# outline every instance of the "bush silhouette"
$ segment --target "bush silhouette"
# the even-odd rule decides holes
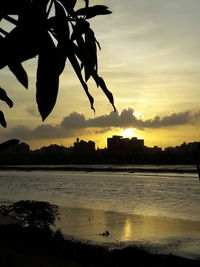
[[[51,225],[55,225],[55,221],[59,219],[59,215],[58,208],[56,205],[51,204],[47,202],[41,201],[26,200],[22,200],[8,206],[1,206],[0,208],[0,212],[6,215],[13,215],[19,219],[21,220],[23,225],[26,226],[37,228],[44,229],[50,228]]]

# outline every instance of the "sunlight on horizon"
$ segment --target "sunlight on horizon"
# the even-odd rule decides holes
[[[121,134],[124,138],[128,138],[137,137],[137,135],[136,135],[134,130],[131,128],[127,128],[121,132]]]

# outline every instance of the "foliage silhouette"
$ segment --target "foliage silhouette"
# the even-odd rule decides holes
[[[34,227],[42,229],[46,229],[50,227],[51,225],[55,225],[55,221],[59,219],[59,215],[58,208],[57,206],[49,203],[48,202],[40,201],[23,200],[7,206],[0,206],[0,212],[6,215],[13,215],[19,219],[22,220],[22,224],[25,226]]]
[[[81,83],[90,102],[91,107],[94,111],[94,100],[90,93],[87,82],[91,76],[95,80],[97,87],[100,87],[105,94],[115,110],[113,95],[108,89],[102,77],[98,76],[98,70],[97,47],[101,48],[89,23],[87,20],[99,15],[107,15],[111,13],[105,5],[99,5],[89,6],[89,0],[83,0],[85,7],[77,10],[75,8],[78,0],[23,0],[19,1],[13,0],[1,0],[0,7],[0,21],[3,19],[15,25],[14,29],[8,33],[0,26],[0,68],[7,66],[25,88],[28,88],[28,76],[21,63],[38,55],[37,77],[36,86],[36,100],[43,122],[51,112],[56,102],[59,86],[59,75],[63,72],[67,58],[69,60],[77,76]],[[4,89],[0,89],[0,100],[5,101],[12,108],[12,101],[8,98]],[[0,110],[0,124],[6,128],[6,121],[3,112]],[[84,79],[82,72],[84,69]]]

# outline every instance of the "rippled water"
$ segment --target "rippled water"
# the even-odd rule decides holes
[[[66,171],[52,170],[50,171],[0,171],[0,202],[3,203],[24,199],[45,200],[60,205],[60,206],[97,209],[108,211],[114,211],[129,214],[134,214],[149,215],[200,221],[200,184],[196,173],[186,173],[160,172],[154,173],[149,171],[144,173],[116,172],[98,172]]]

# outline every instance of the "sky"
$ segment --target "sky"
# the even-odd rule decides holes
[[[0,127],[0,143],[11,138],[16,138],[28,143],[33,149],[52,144],[70,146],[78,138],[85,140],[94,140],[97,147],[102,148],[106,146],[106,138],[115,135],[121,135],[125,137],[136,137],[144,139],[145,145],[165,147],[179,145],[185,142],[200,141],[200,51],[199,47],[200,41],[200,0],[108,0],[103,1],[91,0],[91,4],[102,4],[108,6],[113,13],[107,16],[101,16],[90,19],[90,23],[102,48],[98,53],[99,63],[99,74],[104,78],[109,89],[113,94],[117,110],[116,114],[101,89],[97,88],[93,80],[89,81],[89,89],[95,100],[95,113],[90,109],[90,105],[82,87],[68,62],[60,80],[60,87],[56,105],[49,117],[43,122],[37,110],[35,98],[35,79],[37,58],[24,62],[23,65],[29,75],[29,88],[25,90],[9,70],[5,68],[0,71],[1,87],[6,89],[7,93],[14,103],[14,107],[10,109],[2,102],[0,108],[4,113],[7,121],[7,129]]]

